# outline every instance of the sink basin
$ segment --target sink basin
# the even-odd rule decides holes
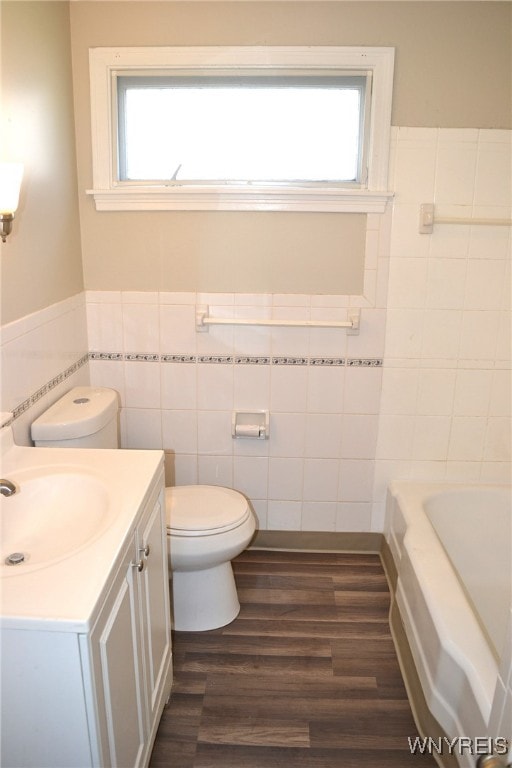
[[[111,522],[112,515],[107,486],[100,477],[65,467],[60,468],[51,466],[11,472],[8,477],[17,487],[17,492],[9,497],[0,496],[0,577],[14,576],[44,566],[71,555],[99,536]],[[7,564],[5,559],[19,552],[24,558],[16,565]],[[21,560],[17,555],[12,560]]]

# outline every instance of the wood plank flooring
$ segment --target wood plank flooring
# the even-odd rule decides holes
[[[227,627],[208,632],[174,634],[174,680],[170,704],[164,709],[149,768],[351,768],[371,765],[377,768],[435,768],[432,756],[410,754],[407,736],[417,736],[388,625],[389,591],[379,556],[371,554],[294,553],[248,550],[233,562],[241,606],[239,617]]]

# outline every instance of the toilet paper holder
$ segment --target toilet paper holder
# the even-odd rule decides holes
[[[269,435],[269,411],[262,410],[260,411],[233,411],[232,416],[232,438],[245,438],[268,439]]]

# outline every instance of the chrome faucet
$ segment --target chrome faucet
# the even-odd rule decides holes
[[[0,494],[7,497],[11,496],[16,493],[17,489],[15,485],[10,480],[4,479],[0,479]]]

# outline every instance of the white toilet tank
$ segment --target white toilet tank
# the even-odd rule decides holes
[[[31,435],[35,445],[39,447],[113,448],[119,447],[118,430],[118,417],[119,405],[117,391],[108,388],[81,386],[72,389],[57,401],[33,422],[31,428]]]

